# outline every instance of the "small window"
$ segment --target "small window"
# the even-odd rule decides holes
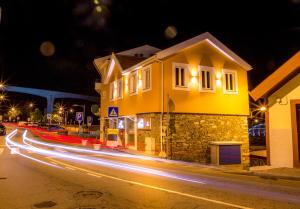
[[[224,78],[224,82],[223,86],[224,84],[223,90],[224,88],[224,93],[237,93],[237,73],[236,71],[228,70],[224,70],[223,72]]]
[[[114,100],[119,99],[123,97],[123,84],[122,79],[120,79],[115,81],[114,81],[110,83],[110,100]]]
[[[209,67],[202,67],[201,65],[200,70],[200,83],[199,81],[200,87],[200,91],[213,91],[214,89],[214,81],[213,83],[214,77],[214,72],[213,68]]]
[[[187,64],[180,64],[174,63],[173,66],[173,88],[177,89],[180,88],[184,88],[188,89],[189,75],[189,69]]]
[[[147,67],[143,69],[142,72],[142,83],[143,91],[151,90],[151,67]]]
[[[116,81],[117,83],[117,93],[116,98],[119,99],[123,97],[123,85],[122,78]]]
[[[111,82],[110,85],[110,100],[114,100],[114,82]]]
[[[136,70],[135,72],[131,73],[129,78],[130,86],[130,94],[132,95],[137,94],[138,88],[138,75]]]

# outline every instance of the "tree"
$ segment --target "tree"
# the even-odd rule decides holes
[[[12,120],[17,119],[15,118],[21,114],[21,111],[20,110],[15,108],[11,108],[8,112],[7,115],[8,113],[9,118],[14,119]]]
[[[99,116],[100,109],[98,105],[95,104],[91,106],[91,111],[95,116]]]
[[[43,119],[43,115],[41,111],[37,108],[36,107],[34,111],[30,113],[30,117],[32,122],[41,122]]]

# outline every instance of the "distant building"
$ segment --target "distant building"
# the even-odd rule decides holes
[[[173,159],[208,163],[210,158],[209,151],[209,145],[211,141],[241,141],[242,164],[249,165],[249,147],[247,118],[249,111],[247,73],[252,67],[234,53],[209,33],[204,33],[193,38],[163,50],[158,49],[147,45],[126,51],[95,59],[94,63],[101,76],[101,82],[96,83],[96,89],[101,95],[101,139],[110,141],[109,132],[118,129],[118,144],[128,148],[146,152],[155,155],[166,155]],[[118,118],[108,118],[108,107],[118,107]]]
[[[250,94],[254,100],[258,100],[261,98],[267,98],[268,104],[268,109],[266,113],[266,138],[268,162],[269,165],[281,167],[300,167],[300,139],[299,135],[300,127],[300,71],[300,51],[292,57],[250,92]]]

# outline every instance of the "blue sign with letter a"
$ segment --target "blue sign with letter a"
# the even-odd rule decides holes
[[[119,113],[118,108],[118,107],[108,107],[108,117],[118,117],[118,111]]]

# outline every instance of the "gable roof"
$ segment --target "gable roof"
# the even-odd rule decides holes
[[[278,89],[284,84],[293,76],[297,73],[299,72],[300,66],[300,51],[297,52],[297,53],[288,60],[282,65],[274,72],[270,75],[257,86],[250,92],[250,96],[256,101],[261,98],[264,97],[268,96],[272,93]]]
[[[122,70],[129,68],[137,64],[138,63],[139,63],[146,59],[145,57],[138,57],[125,55],[115,54],[115,55],[119,62],[122,68]]]
[[[107,65],[104,65],[105,62],[109,62],[108,67],[108,69],[110,65],[111,67],[112,59],[116,59],[113,62],[118,65],[119,65],[120,68],[125,70],[126,69],[131,67],[131,66],[143,61],[157,52],[161,50],[161,49],[148,45],[145,45],[123,51],[102,57],[97,57],[99,58],[94,59],[93,63],[99,74],[101,75],[101,68]]]
[[[206,32],[173,46],[161,51],[156,53],[158,59],[162,59],[166,57],[170,56],[181,51],[182,50],[192,47],[199,43],[203,41],[206,41],[215,48],[231,60],[235,62],[246,70],[248,71],[252,69],[251,65],[250,65],[245,61],[237,55],[222,43],[212,35],[208,32]]]

